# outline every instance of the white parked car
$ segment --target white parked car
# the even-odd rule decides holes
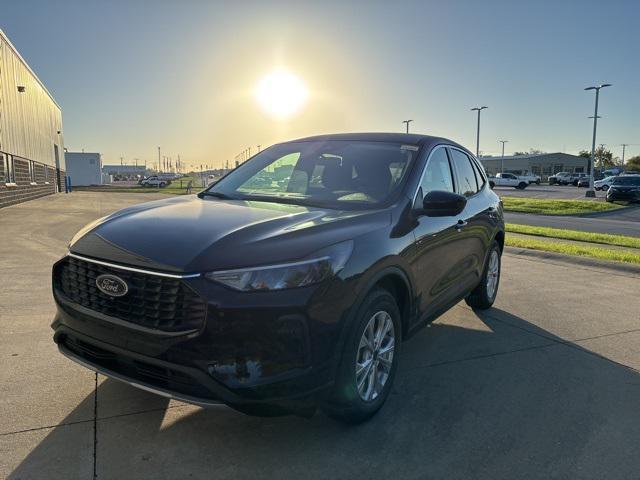
[[[568,172],[560,172],[549,177],[549,184],[551,185],[556,184],[563,185],[567,185],[571,182],[571,178],[572,174]]]
[[[528,182],[528,184],[532,184],[534,183],[538,185],[539,185],[541,181],[541,177],[538,175],[533,174],[528,172],[525,172],[525,174],[517,176],[521,179]]]
[[[489,181],[490,187],[493,188],[496,186],[506,186],[513,187],[519,189],[525,189],[529,184],[529,182],[513,174],[509,173],[499,173],[494,176],[490,176]]]
[[[606,191],[611,185],[616,176],[609,176],[605,178],[594,182],[594,186],[595,190],[601,190]]]
[[[155,176],[150,176],[143,179],[139,181],[139,184],[144,187],[164,187],[170,183],[170,181],[159,177],[154,175]]]

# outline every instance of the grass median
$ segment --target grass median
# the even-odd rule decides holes
[[[631,248],[640,249],[640,238],[620,235],[607,234],[543,227],[507,223],[505,231],[509,232],[541,237],[562,239],[608,245],[612,245]]]
[[[547,215],[572,215],[608,211],[623,208],[619,204],[605,202],[582,200],[571,200],[543,199],[508,197],[502,197],[505,211]]]
[[[640,264],[640,251],[636,252],[632,250],[617,250],[609,249],[605,247],[552,242],[534,238],[506,236],[506,245],[512,247],[538,250],[576,256],[587,257],[603,260],[615,261],[636,264]]]

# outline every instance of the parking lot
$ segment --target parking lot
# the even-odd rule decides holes
[[[207,410],[165,399],[100,376],[72,363],[57,352],[49,325],[55,312],[50,290],[50,265],[64,254],[68,240],[85,223],[124,206],[165,196],[158,194],[76,192],[69,195],[54,195],[0,210],[0,279],[0,476],[18,479],[219,478],[411,478],[636,479],[640,470],[640,273],[622,272],[604,265],[582,266],[563,261],[505,253],[500,291],[494,309],[477,315],[462,302],[404,345],[397,381],[385,408],[368,423],[353,427],[344,426],[319,413],[309,420],[297,417],[251,418],[222,406]],[[548,188],[583,199],[584,188],[533,186],[518,194],[529,197]]]
[[[566,186],[542,184],[540,185],[533,184],[521,190],[511,187],[506,187],[496,186],[494,190],[501,196],[507,196],[528,198],[549,199],[587,200],[585,196],[586,189],[575,187],[571,185]],[[607,192],[597,191],[595,201],[604,201]]]

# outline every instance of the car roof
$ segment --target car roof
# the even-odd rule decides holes
[[[439,144],[447,144],[455,146],[462,149],[467,152],[471,153],[468,149],[454,141],[441,137],[417,134],[374,132],[363,132],[361,133],[350,133],[328,134],[305,137],[281,143],[326,141],[342,141],[365,142],[375,142],[396,143],[413,145],[430,148]]]

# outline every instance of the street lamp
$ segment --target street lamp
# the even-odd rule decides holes
[[[401,122],[406,124],[406,132],[408,135],[409,131],[409,123],[413,122],[413,120],[409,119],[410,120],[405,120]]]
[[[505,143],[508,143],[508,140],[499,140],[499,143],[502,143],[502,148],[501,167],[501,173],[504,173],[504,159]]]
[[[612,84],[602,84],[598,86],[591,86],[584,89],[585,91],[592,90],[596,90],[595,101],[595,109],[593,119],[594,121],[593,126],[593,130],[592,147],[590,159],[590,170],[589,187],[585,195],[587,197],[595,198],[594,183],[594,174],[595,154],[596,134],[597,128],[598,108],[599,92],[601,88],[612,86]]]
[[[621,164],[622,168],[624,166],[625,154],[626,146],[629,146],[629,144],[621,144],[622,148],[622,155]]]
[[[480,124],[480,114],[482,110],[488,108],[487,106],[483,106],[481,107],[475,107],[470,110],[473,111],[477,111],[477,132],[476,153],[476,157],[479,158],[479,146]]]

